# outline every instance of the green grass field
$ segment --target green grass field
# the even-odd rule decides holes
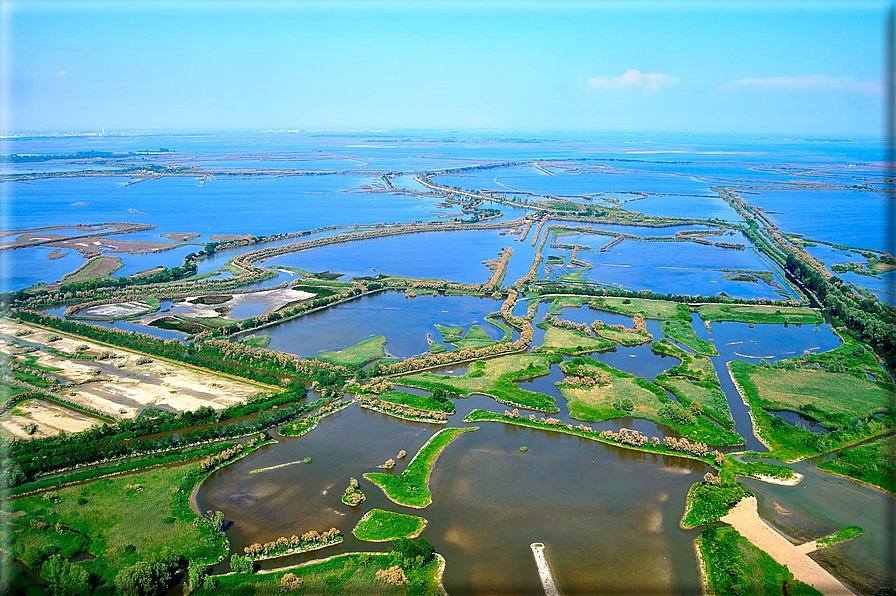
[[[588,303],[594,309],[631,316],[642,314],[646,319],[667,320],[679,318],[690,320],[689,309],[686,305],[673,302],[636,298],[598,297],[593,299]]]
[[[620,344],[624,346],[634,346],[649,343],[653,339],[650,333],[636,330],[632,328],[619,329],[608,326],[599,326],[594,329],[596,334],[603,338]]]
[[[681,363],[656,376],[654,383],[670,391],[682,404],[699,403],[705,413],[728,428],[734,428],[734,422],[728,402],[711,361],[705,356],[691,354],[664,339],[653,344],[652,349],[655,353],[676,357]]]
[[[554,299],[551,304],[548,310],[548,314],[560,315],[564,308],[576,308],[587,304],[594,298],[589,296],[562,296]]]
[[[557,327],[544,322],[538,324],[538,328],[545,329],[545,333],[542,345],[536,349],[540,352],[555,353],[567,355],[573,355],[610,350],[615,347],[615,342],[605,339],[584,334],[579,331]]]
[[[427,520],[422,517],[376,509],[372,509],[361,518],[353,531],[354,536],[360,540],[375,542],[383,542],[390,541],[396,538],[415,538],[421,533],[427,524]]]
[[[435,325],[445,343],[454,343],[462,339],[464,330],[464,327],[456,327],[444,326],[436,323]]]
[[[709,585],[709,593],[718,595],[749,594],[768,596],[820,596],[819,592],[810,586],[796,580],[786,567],[778,563],[766,553],[753,545],[733,528],[710,526],[697,539],[697,545],[704,563]]]
[[[341,365],[353,368],[360,368],[368,363],[386,357],[385,347],[387,337],[379,335],[364,340],[341,350],[329,352],[325,352],[314,357],[314,359],[336,365]]]
[[[474,348],[481,348],[497,342],[487,335],[485,331],[478,325],[474,325],[464,334],[463,338],[450,342],[459,349]]]
[[[794,411],[813,418],[829,427],[845,426],[855,421],[867,418],[873,414],[886,411],[892,397],[888,389],[868,380],[861,379],[849,373],[833,373],[813,368],[787,369],[755,366],[746,373],[758,392],[761,406],[765,409]]]
[[[112,582],[119,569],[147,558],[165,546],[193,561],[212,562],[227,552],[220,535],[209,536],[210,528],[194,525],[195,514],[185,515],[176,508],[173,498],[175,489],[185,481],[189,472],[199,470],[199,463],[194,463],[152,469],[144,472],[102,479],[41,494],[16,498],[3,504],[3,512],[14,514],[22,512],[12,523],[13,540],[16,557],[28,562],[39,561],[39,550],[60,547],[63,553],[74,555],[82,546],[80,535],[88,544],[87,551],[97,558],[77,563],[106,582]],[[47,523],[50,528],[41,530],[31,526],[31,521]],[[59,533],[54,527],[58,522],[64,530]],[[143,489],[130,488],[138,485]]]
[[[763,409],[763,404],[758,387],[752,380],[752,373],[761,367],[746,362],[732,361],[727,364],[741,393],[750,407],[751,415],[762,439],[769,447],[771,451],[766,455],[786,461],[794,461],[821,453],[825,453],[849,446],[882,434],[893,428],[895,422],[892,413],[881,420],[871,419],[855,426],[833,431],[827,435],[812,433],[786,423],[780,418]],[[813,416],[818,416],[818,411],[812,411]],[[793,372],[787,370],[777,369],[781,372]],[[850,375],[841,373],[841,378]]]
[[[665,396],[662,390],[644,379],[635,376],[590,359],[576,358],[561,365],[562,370],[570,376],[590,369],[596,369],[608,375],[610,380],[609,384],[586,387],[571,386],[564,384],[560,384],[560,393],[566,399],[571,417],[589,422],[595,422],[625,416],[652,419],[658,419],[658,410]],[[625,399],[630,399],[634,408],[628,412],[614,407],[614,403],[620,402]]]
[[[439,560],[434,560],[420,569],[406,570],[409,584],[401,586],[390,585],[376,577],[376,572],[390,567],[389,558],[385,553],[348,553],[326,560],[271,573],[259,574],[234,574],[214,578],[214,588],[202,588],[191,593],[197,596],[217,596],[223,594],[230,596],[280,596],[287,592],[281,585],[282,577],[289,572],[302,580],[302,587],[294,593],[303,594],[394,596],[440,596],[438,573]]]
[[[819,311],[798,307],[734,304],[708,304],[697,307],[696,311],[705,322],[714,322],[727,321],[758,324],[810,324],[821,323],[824,319]]]
[[[438,456],[450,443],[463,433],[477,430],[478,426],[464,428],[446,428],[435,433],[419,451],[401,474],[392,474],[376,472],[365,473],[364,477],[382,489],[388,498],[399,505],[417,508],[424,508],[432,502],[432,497],[428,485],[431,472]]]
[[[403,385],[430,390],[441,388],[451,393],[466,397],[472,394],[481,394],[490,396],[510,406],[523,407],[550,413],[556,412],[557,408],[554,398],[548,395],[519,388],[516,382],[550,374],[550,363],[560,361],[560,356],[543,354],[515,354],[471,363],[463,376],[438,375],[427,372],[402,377],[401,381]]]

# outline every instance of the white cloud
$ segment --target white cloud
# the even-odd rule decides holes
[[[67,70],[62,70],[58,71],[57,75],[62,78],[66,77],[68,73],[67,74]]]
[[[821,74],[812,75],[767,77],[763,78],[749,77],[736,80],[721,86],[721,90],[762,89],[814,91],[841,91],[861,93],[871,95],[882,95],[884,86],[878,81],[860,81],[853,78],[837,77]]]
[[[651,93],[659,91],[662,87],[677,84],[679,79],[673,76],[662,73],[643,73],[635,69],[628,69],[622,75],[615,77],[595,77],[587,79],[589,89],[597,91],[610,91],[629,88],[640,89]]]

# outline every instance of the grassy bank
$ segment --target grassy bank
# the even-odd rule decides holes
[[[680,319],[666,320],[661,323],[661,329],[662,333],[671,339],[686,346],[696,352],[703,355],[710,356],[718,356],[718,352],[715,345],[697,336],[693,328],[691,320],[689,316],[686,320]]]
[[[793,461],[843,448],[891,431],[895,422],[892,414],[880,419],[873,418],[853,426],[838,429],[826,434],[818,434],[794,427],[768,412],[765,407],[780,409],[780,403],[764,400],[759,388],[753,381],[753,374],[762,367],[740,361],[732,361],[727,364],[739,391],[750,408],[750,413],[759,436],[770,450],[767,456],[789,461]],[[798,401],[798,394],[790,400],[791,405],[796,404],[795,410],[810,417],[828,422],[842,419],[839,414],[851,420],[859,414],[843,414],[840,402],[842,388],[832,381],[836,379],[847,379],[850,384],[857,379],[848,373],[828,373],[811,369],[809,373],[831,376],[812,385],[817,390],[819,386],[824,390],[814,395],[803,393],[803,401]],[[782,375],[799,371],[771,369]],[[781,389],[771,386],[775,396]],[[860,404],[864,411],[869,411],[866,404]],[[850,402],[855,398],[846,396],[845,401]],[[836,412],[829,412],[823,408],[832,408]],[[784,387],[794,387],[785,381]],[[880,397],[876,391],[872,395]],[[801,408],[803,404],[810,407]],[[875,385],[869,381],[864,382]]]
[[[857,526],[850,526],[832,534],[817,540],[816,543],[817,548],[821,549],[836,545],[860,537],[864,533],[862,528]]]
[[[689,353],[664,339],[652,345],[652,351],[659,354],[671,356],[679,360],[680,364],[673,367],[655,377],[654,383],[668,390],[684,405],[694,403],[699,404],[703,412],[727,428],[734,429],[734,422],[728,402],[711,361],[706,357]]]
[[[797,307],[733,304],[718,303],[701,305],[696,310],[701,319],[707,322],[719,322],[726,321],[756,324],[816,324],[824,321],[820,311]]]
[[[546,330],[542,344],[536,351],[569,355],[573,355],[610,350],[615,347],[615,342],[604,338],[591,336],[576,330],[559,327],[546,322],[541,322],[536,327]]]
[[[837,453],[833,459],[819,463],[818,468],[822,470],[855,479],[892,493],[896,495],[896,466],[894,466],[894,453],[896,449],[896,437],[889,436],[848,449]]]
[[[185,483],[192,484],[201,472],[201,464],[195,462],[110,478],[59,489],[51,493],[16,498],[4,504],[3,510],[8,513],[23,512],[10,524],[15,556],[31,567],[39,568],[44,558],[57,549],[71,557],[81,552],[88,552],[97,558],[75,563],[98,577],[101,583],[111,584],[119,570],[146,559],[166,547],[192,561],[215,562],[226,553],[226,538],[205,524],[194,524],[196,517],[187,505],[186,512],[172,500],[173,489]],[[84,539],[77,548],[72,545],[79,535]]]

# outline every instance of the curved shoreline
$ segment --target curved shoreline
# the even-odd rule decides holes
[[[703,558],[697,540],[699,539],[699,535],[693,542],[694,550],[698,568],[698,575],[700,580],[701,596],[710,596],[709,579],[706,569],[706,564]]]
[[[774,450],[760,433],[759,428],[753,415],[752,408],[746,398],[744,391],[737,381],[730,366],[731,360],[726,363],[726,369],[728,370],[729,376],[747,410],[750,419],[754,437],[770,451]],[[800,460],[794,460],[792,461],[788,461],[785,463],[794,463]]]
[[[896,492],[890,491],[884,488],[864,480],[858,479],[839,472],[832,471],[821,468],[815,463],[815,467],[819,470],[825,473],[841,477],[848,480],[877,490],[889,496],[896,497]]]

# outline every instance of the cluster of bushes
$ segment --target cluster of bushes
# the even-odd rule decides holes
[[[388,553],[389,561],[390,565],[397,566],[405,570],[421,569],[435,558],[435,551],[433,547],[424,536],[416,540],[404,538],[398,538],[392,541],[393,547]]]
[[[372,396],[362,395],[360,399],[362,405],[374,409],[406,418],[431,420],[435,422],[442,422],[448,420],[448,415],[446,412],[426,410],[389,402]],[[450,402],[447,398],[443,398],[443,400]]]
[[[344,504],[353,507],[359,505],[366,500],[366,495],[360,490],[358,480],[352,477],[341,499]]]
[[[668,420],[680,424],[692,425],[697,423],[697,417],[700,412],[700,405],[692,402],[688,407],[684,407],[680,403],[674,402],[670,400],[662,404],[658,410],[658,416],[662,419]]]
[[[242,454],[245,450],[243,445],[236,445],[203,459],[200,465],[200,469],[204,472],[212,470]],[[245,448],[251,448],[268,439],[267,434],[261,434],[252,438],[245,443]]]

